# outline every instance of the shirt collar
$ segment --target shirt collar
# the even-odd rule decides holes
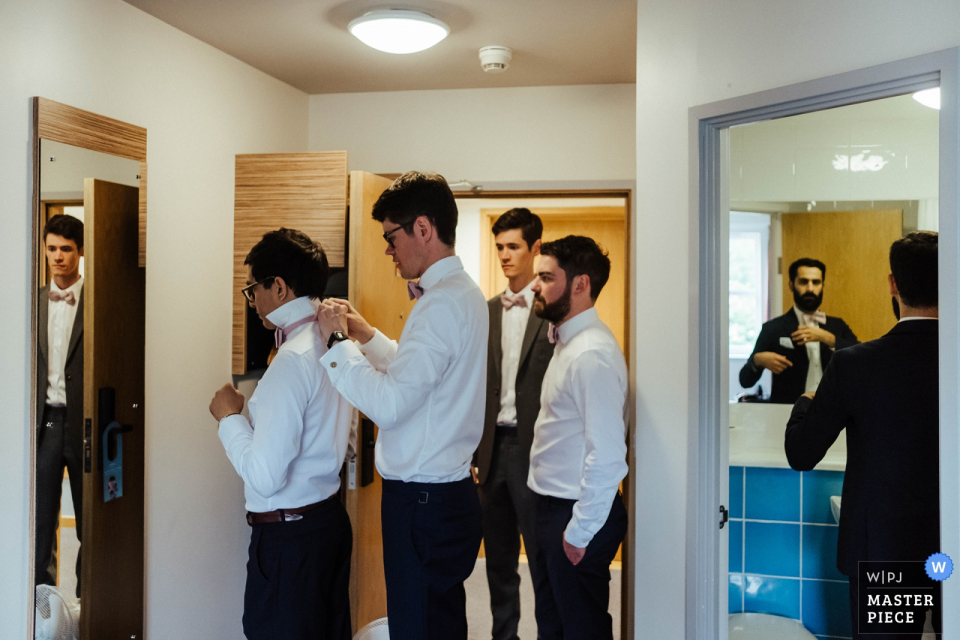
[[[75,283],[66,289],[60,289],[54,280],[51,279],[50,284],[50,290],[52,291],[73,292],[75,297],[79,296],[80,291],[82,287],[83,281],[82,275]]]
[[[453,255],[439,260],[429,267],[421,276],[418,282],[423,289],[427,290],[431,288],[441,281],[444,277],[457,270],[463,270],[463,266],[459,256]]]
[[[559,338],[561,343],[566,344],[581,331],[590,325],[599,320],[598,312],[594,306],[584,311],[569,319],[559,326]]]
[[[516,295],[522,295],[526,300],[529,309],[533,301],[534,295],[532,291],[532,287],[537,278],[535,278],[516,294],[514,294],[508,285],[504,291],[504,293],[511,296]]]
[[[819,308],[811,313],[806,312],[802,310],[795,304],[793,307],[793,309],[797,317],[800,324],[803,325],[805,321],[804,315],[811,315],[819,310]]]
[[[937,322],[938,318],[918,316],[912,316],[910,317],[903,317],[897,322],[900,323],[907,321],[933,320]]]
[[[309,297],[303,296],[296,298],[272,311],[267,317],[270,322],[278,328],[282,328],[306,317],[315,315],[316,311]]]

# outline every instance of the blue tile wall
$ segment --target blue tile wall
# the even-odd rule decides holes
[[[836,570],[836,549],[838,528],[830,510],[830,497],[842,493],[843,472],[826,471],[796,472],[789,469],[749,467],[730,467],[729,577],[728,588],[730,613],[743,612],[765,613],[799,619],[812,634],[833,639],[851,637],[847,578]]]
[[[750,519],[796,522],[800,521],[800,474],[790,469],[746,467],[746,496],[744,508],[745,518]]]

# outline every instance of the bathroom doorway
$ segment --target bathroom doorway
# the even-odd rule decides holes
[[[692,109],[690,123],[700,131],[692,143],[700,163],[697,198],[699,253],[699,419],[695,427],[697,469],[693,553],[697,560],[688,572],[694,585],[688,607],[695,617],[695,638],[728,638],[729,612],[753,610],[799,620],[820,636],[846,637],[842,611],[814,610],[811,605],[848,596],[847,584],[835,575],[834,557],[815,554],[835,547],[830,496],[843,481],[840,468],[814,469],[807,478],[770,462],[759,464],[762,455],[783,456],[783,437],[789,410],[769,402],[761,409],[730,401],[741,393],[766,401],[773,388],[757,394],[763,380],[741,380],[734,359],[750,360],[759,331],[756,322],[782,315],[792,298],[787,251],[830,253],[830,242],[795,245],[816,215],[835,224],[873,215],[867,234],[878,231],[875,246],[890,242],[880,231],[880,218],[900,216],[901,231],[933,226],[941,235],[939,282],[940,336],[957,334],[956,289],[957,265],[957,112],[956,105],[957,55],[956,49]],[[907,104],[915,92],[938,87],[948,96],[935,116],[937,122],[933,198],[889,196],[896,180],[876,178],[885,168],[908,167],[905,148],[887,154],[872,147],[890,123],[862,133],[858,148],[848,139],[846,153],[833,148],[825,167],[816,164],[825,149],[814,149],[826,139],[814,132],[801,135],[794,129],[791,145],[764,147],[764,127],[790,127],[791,116],[825,118],[857,105],[869,110]],[[940,547],[947,554],[960,547],[956,528],[960,482],[956,430],[944,429],[939,432]],[[807,197],[810,189],[831,182],[831,172],[844,172],[877,190],[865,198],[849,195]],[[957,344],[949,337],[939,342],[941,388],[953,389],[958,385]],[[960,597],[945,587],[943,607],[945,636],[959,625]],[[955,424],[958,409],[955,392],[939,395],[940,424]],[[779,185],[758,179],[762,169],[780,167],[790,200],[768,191]],[[825,310],[837,275],[827,264],[823,296]],[[772,501],[749,494],[752,477],[754,487],[779,488]],[[895,321],[888,302],[867,315],[883,316],[891,327]],[[844,451],[830,450],[823,461],[836,463],[847,458]],[[771,541],[790,543],[789,558],[772,547]],[[777,426],[777,439],[762,441],[768,424]],[[848,253],[868,249],[852,240],[845,245]],[[784,598],[765,598],[781,585]],[[753,443],[757,460],[742,457]],[[863,338],[876,331],[863,322]],[[922,201],[936,199],[937,213]],[[744,264],[754,266],[753,276],[743,270]],[[853,273],[841,279],[855,285]]]

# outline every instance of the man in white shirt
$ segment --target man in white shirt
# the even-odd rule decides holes
[[[83,223],[71,215],[57,215],[50,218],[44,229],[44,244],[51,283],[39,291],[39,337],[37,353],[37,406],[36,503],[35,576],[36,584],[57,585],[56,532],[59,521],[64,467],[68,473],[76,522],[76,534],[79,540],[82,531],[83,393],[84,366],[82,277],[80,273],[80,261],[83,255],[84,237]],[[76,567],[77,580],[76,595],[80,597],[80,556],[78,552]]]
[[[626,454],[627,369],[616,338],[599,318],[594,304],[609,276],[610,260],[592,238],[570,236],[542,245],[535,285],[535,313],[551,322],[550,335],[555,344],[554,354],[543,380],[540,410],[530,455],[529,487],[539,495],[537,509],[538,571],[548,576],[550,590],[537,604],[538,633],[541,640],[612,639],[612,619],[608,613],[610,565],[626,532],[628,519],[618,486],[627,473]]]
[[[466,273],[454,251],[457,210],[453,195],[442,176],[411,171],[398,178],[379,198],[373,209],[373,218],[382,223],[387,248],[416,302],[397,344],[372,327],[345,301],[324,300],[319,313],[321,334],[338,343],[320,360],[336,389],[380,427],[375,453],[377,469],[384,479],[381,510],[388,618],[390,637],[400,639],[467,640],[464,580],[473,572],[482,536],[481,510],[471,472],[471,459],[483,432],[488,316],[481,290]],[[345,332],[358,343],[346,339]]]
[[[522,536],[535,594],[549,588],[546,578],[537,573],[535,560],[537,549],[535,532],[537,495],[527,485],[531,445],[540,408],[541,383],[553,353],[553,345],[548,338],[548,322],[531,312],[533,307],[534,260],[539,255],[543,225],[540,218],[525,208],[514,208],[501,215],[492,226],[501,267],[508,280],[507,290],[488,300],[490,330],[487,353],[487,388],[484,433],[474,459],[483,516],[485,562],[493,619],[492,640],[517,640],[520,617],[520,578],[518,567]]]
[[[243,626],[247,639],[350,640],[351,634],[349,587],[352,534],[349,518],[339,498],[340,472],[346,450],[352,409],[330,383],[318,360],[328,351],[319,334],[312,300],[322,297],[329,272],[326,256],[319,244],[297,230],[282,229],[267,233],[246,257],[248,286],[241,290],[267,328],[275,331],[278,351],[249,402],[249,420],[241,414],[244,398],[232,385],[225,385],[213,398],[209,410],[219,424],[219,435],[229,459],[244,482],[248,523],[252,528],[244,603]]]

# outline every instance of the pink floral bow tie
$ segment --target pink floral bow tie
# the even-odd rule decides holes
[[[49,292],[49,300],[55,302],[63,301],[72,306],[76,304],[76,299],[74,293],[71,291],[64,292],[51,289]]]
[[[525,296],[521,294],[511,294],[504,292],[506,293],[501,294],[501,299],[502,305],[505,310],[509,310],[513,307],[516,306],[520,308],[527,308],[527,301]]]
[[[560,332],[559,327],[550,322],[548,329],[548,339],[551,344],[555,344],[560,342]]]
[[[408,281],[407,284],[409,299],[414,301],[414,299],[419,300],[423,296],[424,292],[424,288],[416,282],[412,281]]]
[[[804,321],[807,322],[815,321],[821,325],[826,324],[827,318],[824,312],[818,310],[816,312],[809,314],[803,314]]]
[[[275,345],[277,349],[279,349],[291,332],[295,329],[305,324],[316,321],[316,316],[311,315],[284,327],[277,327],[275,330]]]

